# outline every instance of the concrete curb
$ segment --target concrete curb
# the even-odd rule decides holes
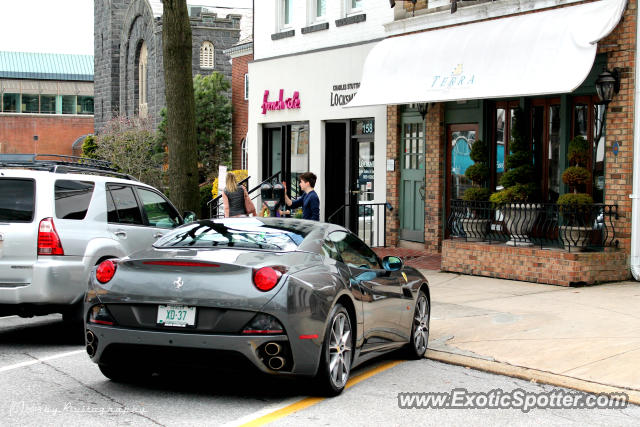
[[[566,376],[539,370],[471,357],[436,350],[428,349],[426,356],[428,359],[449,364],[467,367],[491,373],[513,377],[529,381],[533,381],[550,385],[574,389],[583,392],[596,394],[601,393],[626,393],[629,397],[629,403],[640,405],[640,390],[621,388]]]

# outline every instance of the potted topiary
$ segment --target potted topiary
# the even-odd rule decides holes
[[[475,162],[465,170],[465,176],[472,181],[473,186],[467,189],[463,195],[463,200],[470,202],[468,205],[468,217],[461,220],[463,229],[468,240],[474,241],[483,240],[486,235],[488,226],[490,221],[487,208],[480,203],[488,201],[490,194],[490,189],[483,187],[489,176],[489,148],[488,144],[481,140],[476,140],[473,144],[470,153],[470,158]]]
[[[568,158],[570,166],[566,168],[562,176],[563,182],[569,186],[570,192],[559,196],[557,203],[564,223],[560,228],[560,235],[563,241],[568,247],[585,247],[589,241],[590,231],[590,206],[593,202],[592,196],[578,190],[584,190],[591,177],[591,173],[585,166],[589,160],[589,143],[583,136],[576,136],[570,141],[568,149]]]
[[[490,195],[490,201],[498,207],[504,218],[505,223],[511,235],[511,240],[506,244],[516,246],[531,246],[529,235],[538,215],[539,205],[532,203],[538,187],[533,183],[534,176],[533,157],[524,135],[524,112],[518,108],[514,114],[514,123],[512,127],[509,148],[510,153],[505,157],[505,172],[500,179],[499,183],[503,189]]]

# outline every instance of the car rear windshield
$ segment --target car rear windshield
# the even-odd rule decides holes
[[[253,219],[248,219],[244,221],[203,221],[180,227],[154,244],[157,247],[190,247],[213,248],[245,248],[284,251],[295,251],[305,238],[299,230],[274,227]]]
[[[55,203],[56,217],[62,219],[84,220],[91,200],[95,185],[93,182],[87,181],[65,180],[57,180],[55,184]]]
[[[0,221],[7,222],[24,222],[28,223],[33,221],[35,202],[35,181],[31,179],[0,178]]]

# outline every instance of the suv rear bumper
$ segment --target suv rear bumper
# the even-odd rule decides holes
[[[0,304],[71,304],[81,299],[88,285],[88,271],[82,257],[76,256],[66,256],[62,257],[40,257],[37,262],[32,265],[33,272],[30,283],[20,286],[3,287],[0,283]]]

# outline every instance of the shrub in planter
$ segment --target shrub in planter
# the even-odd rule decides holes
[[[570,166],[563,172],[562,179],[564,183],[575,189],[586,184],[590,180],[591,176],[590,172],[585,168],[580,166]]]
[[[489,157],[489,148],[488,144],[481,140],[476,140],[473,145],[470,153],[470,157],[474,162],[474,164],[468,167],[465,172],[465,176],[473,182],[473,187],[467,189],[463,195],[463,200],[468,201],[487,201],[490,195],[490,191],[482,186],[488,178],[490,173],[488,165]]]
[[[514,124],[511,131],[511,137],[509,147],[510,152],[505,159],[505,172],[500,179],[499,183],[504,189],[494,193],[490,196],[490,201],[498,205],[509,203],[519,203],[532,201],[538,189],[533,182],[534,177],[533,158],[532,154],[529,149],[528,143],[524,137],[524,112],[520,109],[516,109],[514,115]]]
[[[480,187],[471,187],[465,191],[463,196],[463,200],[468,201],[487,201],[491,194],[490,190],[488,188]]]
[[[481,140],[476,140],[471,148],[470,157],[475,163],[465,170],[465,176],[473,182],[473,187],[467,189],[463,195],[463,200],[470,202],[483,202],[488,200],[490,195],[490,190],[482,186],[489,177],[489,148],[488,144]],[[466,216],[460,220],[467,239],[472,241],[479,240],[483,240],[486,235],[489,222],[489,211],[479,203],[470,203],[468,208],[464,214]]]
[[[562,208],[564,206],[566,211],[571,205],[572,207],[588,205],[594,202],[591,196],[578,190],[584,190],[591,177],[591,173],[584,167],[589,159],[589,143],[581,136],[577,136],[570,141],[568,149],[569,164],[573,165],[566,168],[562,176],[563,182],[569,186],[571,193],[560,196],[557,203]]]
[[[529,235],[538,216],[538,205],[528,204],[534,199],[538,189],[534,183],[533,155],[529,149],[529,145],[526,138],[524,110],[517,108],[514,113],[514,119],[509,146],[510,153],[505,157],[505,171],[499,182],[503,189],[490,195],[490,201],[499,207],[506,226],[512,237],[506,244],[516,246],[531,246]]]
[[[589,240],[589,236],[591,217],[591,211],[589,207],[593,202],[592,196],[578,190],[584,190],[591,177],[591,173],[584,167],[589,159],[589,143],[581,136],[577,136],[569,142],[568,154],[570,166],[565,170],[562,176],[563,182],[569,186],[571,192],[560,196],[557,203],[566,224],[560,227],[560,236],[570,249],[572,246],[585,247]]]

